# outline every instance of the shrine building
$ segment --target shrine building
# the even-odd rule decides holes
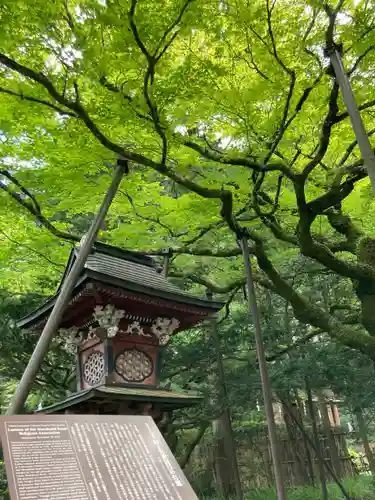
[[[154,259],[139,253],[124,250],[97,242],[86,262],[85,267],[75,287],[56,336],[66,349],[76,355],[77,391],[62,401],[38,411],[46,413],[111,414],[137,414],[150,415],[159,423],[165,414],[176,409],[186,407],[200,402],[200,395],[174,392],[158,388],[161,350],[176,333],[192,328],[221,309],[222,303],[196,297],[180,289],[165,278]],[[71,252],[62,281],[56,294],[39,308],[20,320],[17,325],[33,334],[40,334],[50,314],[64,282],[78,254],[78,248]]]

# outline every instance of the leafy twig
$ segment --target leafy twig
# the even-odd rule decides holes
[[[352,153],[354,149],[357,145],[358,144],[357,140],[354,140],[347,148],[345,153],[339,163],[338,166],[341,167],[345,164],[349,157]],[[369,137],[373,135],[375,132],[375,128],[374,128],[367,133],[367,134]]]
[[[15,244],[20,247],[22,247],[44,259],[51,264],[57,267],[65,269],[65,265],[54,261],[44,254],[25,244],[20,242],[13,239],[4,231],[0,229],[0,233],[7,239],[11,242]]]
[[[182,233],[175,233],[168,225],[163,223],[160,219],[160,217],[156,217],[156,218],[144,216],[138,212],[133,199],[132,198],[127,192],[121,190],[120,192],[127,198],[135,214],[139,219],[156,224],[165,229],[172,238],[177,238],[186,234],[186,232]]]
[[[74,24],[73,18],[70,12],[68,5],[68,0],[63,0],[63,3],[66,15],[66,20],[71,30],[74,32],[75,27]]]
[[[106,77],[104,76],[105,75],[101,76],[100,81],[101,85],[113,93],[121,94],[125,101],[127,101],[134,112],[138,118],[148,121],[153,122],[152,118],[142,113],[132,106],[133,100],[133,99],[130,95],[123,93],[121,89],[112,83],[108,81]]]
[[[370,52],[374,50],[375,50],[375,44],[374,44],[370,46],[364,51],[364,53],[359,56],[352,67],[348,72],[348,76],[350,76],[355,72],[362,61],[368,54]]]

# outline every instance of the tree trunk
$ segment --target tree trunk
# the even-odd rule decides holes
[[[323,499],[328,500],[328,493],[326,481],[325,467],[324,460],[324,456],[322,452],[322,448],[320,442],[319,433],[316,420],[316,416],[309,382],[306,378],[305,384],[306,383],[307,398],[308,410],[310,414],[311,423],[312,427],[313,441],[315,444],[316,455],[322,491]]]
[[[330,453],[331,458],[332,466],[338,478],[341,478],[342,474],[340,457],[337,448],[335,437],[332,428],[327,408],[327,404],[325,396],[322,391],[318,391],[318,396],[325,434],[327,437]]]
[[[302,431],[302,437],[304,445],[305,453],[307,462],[307,466],[310,479],[311,486],[315,487],[315,473],[312,459],[308,442],[306,437],[306,433]],[[295,397],[297,404],[298,408],[298,412],[296,416],[300,424],[304,427],[305,414],[303,404],[298,394],[298,391],[295,391]]]
[[[237,453],[232,424],[227,391],[225,375],[221,351],[220,341],[216,318],[215,316],[211,322],[211,336],[216,356],[217,372],[217,388],[219,404],[224,410],[218,420],[213,423],[213,430],[217,435],[217,447],[218,455],[216,471],[216,475],[219,485],[221,485],[224,496],[234,494],[238,500],[242,500],[243,496],[242,488],[237,458]],[[213,296],[211,292],[207,291],[207,295],[208,299],[212,300]]]
[[[369,443],[366,426],[364,419],[362,410],[358,408],[355,411],[355,413],[358,425],[358,433],[359,437],[362,442],[367,460],[368,460],[370,471],[375,475],[375,459]]]
[[[324,461],[320,462],[324,465],[323,472],[325,467],[340,489],[343,495],[346,500],[353,500],[349,495],[340,480],[336,475],[330,463]],[[295,420],[296,425],[300,428],[301,432],[306,433],[306,438],[317,455],[320,453],[319,448],[320,447],[316,448],[315,444],[307,434],[304,428],[300,423],[294,416],[293,413],[290,413],[291,417]],[[325,486],[325,492],[327,496],[324,496],[324,499],[328,499],[328,494]]]
[[[368,281],[362,280],[356,284],[355,290],[361,303],[361,321],[365,328],[366,328],[370,335],[375,336],[375,283],[369,279]],[[358,260],[363,263],[375,269],[375,240],[371,238],[361,238],[358,248]]]
[[[225,498],[229,498],[235,495],[235,489],[233,483],[233,468],[228,453],[226,433],[228,424],[226,413],[225,411],[218,419],[212,422],[212,426],[214,437],[215,446],[214,459],[214,466],[216,482],[220,493]]]
[[[296,427],[294,422],[289,415],[286,409],[285,405],[283,405],[283,414],[290,447],[294,462],[295,463],[299,481],[298,484],[303,485],[308,484],[310,480],[306,466],[305,461],[303,460],[298,452],[298,443],[299,439],[296,431]],[[297,418],[297,410],[289,398],[285,396],[289,409],[294,413],[295,418]]]

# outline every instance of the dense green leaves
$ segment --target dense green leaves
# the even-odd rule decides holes
[[[175,250],[171,274],[189,284],[208,285],[216,292],[231,293],[243,285],[242,261],[236,239],[245,227],[249,232],[251,251],[258,261],[257,282],[290,304],[289,313],[306,326],[308,336],[311,327],[375,358],[374,323],[367,313],[375,271],[369,262],[362,262],[356,248],[363,235],[372,236],[371,212],[373,204],[369,182],[363,169],[346,110],[323,51],[330,34],[327,13],[320,2],[260,1],[250,4],[245,1],[124,1],[73,0],[50,3],[19,1],[1,3],[0,13],[4,34],[0,43],[0,107],[1,154],[0,195],[1,286],[19,292],[53,293],[72,244],[84,234],[110,181],[111,166],[119,153],[130,161],[130,174],[124,179],[100,238],[120,246],[154,253],[167,246]],[[374,95],[372,68],[375,57],[372,2],[347,2],[335,19],[335,38],[344,44],[343,61],[347,69],[367,128],[372,138]],[[337,283],[348,295],[347,302],[363,312],[355,324],[319,299],[298,280],[308,262],[300,254],[317,263],[313,272],[337,276]]]

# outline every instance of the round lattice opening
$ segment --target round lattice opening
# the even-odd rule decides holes
[[[116,358],[115,368],[117,373],[125,380],[131,382],[142,382],[153,373],[153,361],[147,354],[140,350],[134,348],[125,350]]]
[[[83,375],[84,379],[88,384],[92,386],[100,383],[104,375],[105,362],[103,353],[99,351],[93,351],[88,357],[86,361],[83,366]]]

